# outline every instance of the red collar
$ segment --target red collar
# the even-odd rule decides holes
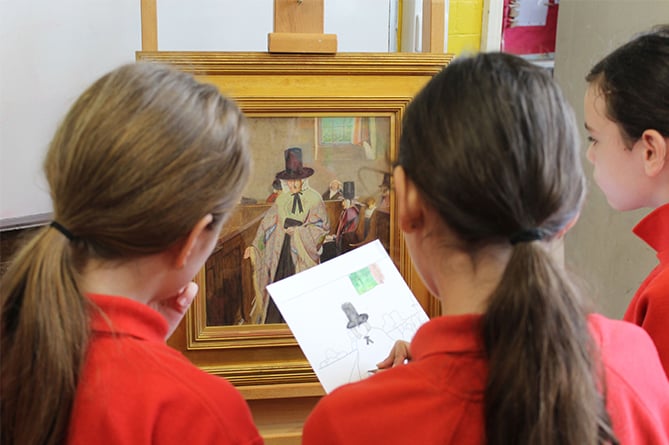
[[[657,208],[649,214],[634,227],[633,232],[644,241],[658,253],[658,257],[661,261],[665,261],[669,260],[669,203]]]
[[[411,352],[414,360],[434,354],[451,353],[477,353],[484,354],[484,348],[481,337],[482,314],[467,314],[455,316],[442,316],[434,318],[423,325],[415,335],[411,345]]]
[[[98,333],[106,333],[116,335],[125,335],[135,337],[143,340],[164,342],[168,331],[168,324],[161,314],[146,305],[125,297],[94,294],[86,294],[94,306],[91,310],[91,330]]]

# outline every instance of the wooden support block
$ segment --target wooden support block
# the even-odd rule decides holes
[[[337,39],[336,34],[306,33],[301,32],[297,33],[287,33],[276,32],[268,34],[268,51],[271,53],[337,53]]]

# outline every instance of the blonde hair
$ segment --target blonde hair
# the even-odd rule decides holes
[[[214,86],[197,82],[192,76],[158,64],[139,63],[122,66],[98,79],[74,103],[52,140],[43,166],[50,189],[55,220],[72,233],[72,241],[50,227],[43,228],[13,259],[0,288],[2,349],[2,434],[4,443],[37,444],[54,444],[65,442],[73,400],[88,338],[88,303],[77,287],[77,274],[90,258],[120,261],[163,251],[186,236],[199,219],[211,213],[217,221],[225,218],[238,201],[249,174],[250,163],[243,115],[234,102],[222,96]]]

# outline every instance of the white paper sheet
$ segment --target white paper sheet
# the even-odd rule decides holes
[[[545,26],[548,12],[548,0],[516,0],[510,3],[511,11],[510,10],[511,27],[520,26]]]
[[[376,364],[387,357],[395,341],[400,339],[410,341],[417,330],[428,318],[380,242],[377,240],[305,271],[271,284],[267,288],[324,388],[328,393],[340,385],[360,380],[370,375],[370,370],[376,369]]]

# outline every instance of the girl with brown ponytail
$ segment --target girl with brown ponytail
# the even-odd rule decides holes
[[[669,386],[649,336],[636,326],[589,313],[587,305],[551,249],[551,241],[559,239],[577,219],[586,191],[579,150],[579,135],[572,111],[555,83],[545,71],[516,56],[497,52],[456,59],[426,85],[407,108],[401,136],[398,163],[393,174],[400,226],[414,265],[430,292],[440,299],[443,314],[422,326],[410,344],[410,363],[377,373],[363,381],[338,388],[321,400],[305,423],[304,444],[542,444],[666,444],[669,440]]]
[[[54,136],[43,164],[53,203],[54,222],[40,230],[12,260],[0,286],[1,319],[1,435],[3,444],[29,445],[54,444],[262,444],[246,404],[240,394],[225,380],[202,372],[165,343],[198,292],[191,280],[214,248],[222,224],[239,199],[250,170],[243,115],[237,106],[212,86],[197,82],[193,77],[164,66],[140,63],[122,66],[98,79],[75,102]]]

